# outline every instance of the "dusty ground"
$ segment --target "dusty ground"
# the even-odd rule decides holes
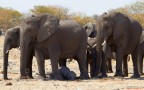
[[[8,70],[8,77],[13,79],[11,80],[6,80],[6,81],[2,79],[3,63],[3,56],[2,52],[3,46],[3,41],[4,37],[2,35],[0,38],[0,90],[144,90],[144,76],[138,79],[131,79],[130,77],[132,74],[130,73],[133,73],[133,69],[131,61],[129,63],[129,77],[126,78],[117,78],[111,77],[114,75],[112,74],[108,74],[109,76],[109,78],[101,79],[94,79],[84,80],[66,81],[55,81],[53,80],[43,81],[39,79],[37,79],[37,74],[35,73],[38,73],[37,68],[37,64],[35,59],[34,57],[33,66],[33,75],[35,79],[31,80],[19,80],[19,59],[19,50],[15,49],[11,50],[10,52],[10,56]],[[79,71],[78,67],[77,62],[73,61],[69,63],[68,64],[69,68],[75,72],[76,72],[77,76],[79,75]],[[49,60],[47,60],[46,63],[46,73],[51,72],[51,69]],[[115,70],[115,61],[113,61],[113,70]],[[11,85],[6,85],[8,84],[13,84]]]

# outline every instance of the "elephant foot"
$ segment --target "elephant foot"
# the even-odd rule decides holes
[[[20,76],[20,79],[28,79],[27,76]]]
[[[33,79],[33,77],[27,76],[20,76],[20,79]]]
[[[116,77],[124,77],[124,76],[121,71],[116,71],[115,75],[113,76]]]
[[[81,75],[80,74],[79,79],[89,79],[89,75],[87,74],[83,74],[85,75]]]
[[[28,79],[34,79],[33,76],[27,76]]]
[[[140,78],[140,74],[135,74],[130,77],[132,78]]]
[[[114,77],[124,77],[124,75],[122,74],[115,74]]]

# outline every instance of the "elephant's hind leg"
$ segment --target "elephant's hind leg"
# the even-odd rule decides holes
[[[134,65],[133,69],[134,73],[131,77],[132,78],[139,78],[140,76],[138,69],[138,63],[137,58],[138,54],[136,50],[135,50],[133,54],[132,55],[133,67]]]
[[[39,74],[41,78],[46,78],[45,71],[45,59],[43,54],[41,50],[41,48],[36,47],[35,50],[35,54],[37,61]]]
[[[126,78],[128,75],[128,68],[127,61],[128,63],[127,58],[127,54],[125,57],[124,55],[123,64],[123,74]]]

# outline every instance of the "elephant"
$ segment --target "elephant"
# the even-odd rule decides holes
[[[4,73],[3,74],[3,78],[6,80],[8,80],[7,73],[8,59],[9,51],[13,48],[19,48],[20,46],[20,26],[16,26],[7,30],[6,31],[4,41],[3,53],[4,57],[3,60],[4,58],[3,62],[4,64],[3,65],[3,69]],[[30,61],[27,67],[27,68],[29,71],[29,77],[33,78],[32,75],[32,60],[33,56],[32,53],[29,59],[32,59],[28,61]]]
[[[45,74],[44,65],[45,61],[44,60],[45,58],[49,58],[51,60],[51,64],[53,76],[54,80],[55,79],[61,80],[62,78],[58,70],[58,61],[63,59],[72,58],[76,58],[77,62],[78,61],[80,72],[81,73],[80,76],[81,79],[87,79],[89,78],[88,73],[86,66],[86,53],[87,41],[87,37],[86,32],[85,32],[80,24],[73,20],[60,20],[56,17],[52,15],[44,13],[45,14],[36,15],[38,16],[28,18],[23,21],[20,25],[21,29],[20,32],[20,45],[21,49],[20,56],[21,54],[20,61],[20,74],[21,74],[20,78],[23,79],[27,79],[27,73],[25,72],[26,66],[27,62],[28,63],[27,59],[28,55],[27,54],[30,47],[31,49],[31,45],[34,45],[35,49],[35,54],[38,64],[38,69],[41,77],[46,78]]]
[[[7,71],[8,61],[9,50],[13,48],[18,48],[19,46],[19,38],[16,37],[19,37],[19,29],[21,29],[17,26],[12,28],[11,28],[6,31],[5,36],[4,42],[3,53],[4,57],[3,66],[3,72],[4,70],[3,77],[4,79],[8,79],[7,75]]]
[[[3,57],[4,61],[3,59],[4,64],[3,65],[3,72],[4,70],[3,77],[6,81],[7,80],[9,79],[7,75],[8,58],[9,52],[9,51],[14,48],[16,48],[20,49],[20,26],[16,26],[7,30],[6,31],[4,42],[3,52],[4,58]],[[28,77],[31,79],[33,79],[32,72],[32,60],[34,55],[35,57],[34,52],[31,52],[30,57],[29,55],[29,60],[27,61],[29,61],[28,65],[26,69],[29,74]],[[59,66],[66,66],[65,62],[63,65],[63,63]]]
[[[139,22],[131,18],[126,15],[119,12],[111,12],[111,13],[100,15],[97,19],[96,24],[97,26],[95,30],[97,31],[96,40],[97,45],[96,46],[97,56],[96,69],[96,77],[99,76],[100,68],[103,67],[104,67],[103,73],[106,74],[106,67],[105,65],[106,61],[104,60],[102,60],[102,44],[105,40],[107,44],[106,46],[113,48],[111,50],[115,52],[116,52],[116,71],[114,76],[118,76],[122,77],[126,75],[128,75],[128,70],[126,64],[127,66],[127,57],[130,53],[131,54],[134,68],[134,74],[130,77],[135,78],[141,77],[140,76],[138,69],[138,63],[137,58],[138,54],[138,47],[137,49],[140,39],[140,38],[142,31],[142,27]],[[125,67],[126,67],[124,71],[125,72],[123,75],[122,70],[122,62],[123,62]]]
[[[96,62],[96,53],[95,48],[96,44],[95,40],[96,34],[97,34],[95,29],[96,27],[96,23],[88,22],[90,23],[85,24],[83,27],[86,31],[88,37],[87,44],[88,44],[87,47],[87,63],[88,61],[87,66],[88,68],[88,62],[90,65],[90,76],[93,77],[94,77],[95,72],[96,68],[95,69],[96,65],[95,66]],[[108,56],[107,61],[107,65],[106,63],[107,67],[107,72],[112,73],[113,71],[112,70],[111,59],[114,59],[110,46],[107,51],[104,50],[106,50],[105,46],[107,45],[105,43],[103,46],[103,51],[106,56],[107,58]]]
[[[140,75],[144,75],[143,70],[143,64],[144,50],[144,28],[143,30],[140,38],[140,42],[138,48],[138,55],[139,67],[139,71]]]

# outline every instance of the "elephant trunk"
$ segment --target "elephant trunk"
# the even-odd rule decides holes
[[[4,43],[3,55],[4,55],[3,68],[3,77],[4,79],[8,79],[7,74],[8,61],[8,58],[10,47]]]
[[[30,39],[28,35],[23,36],[23,35],[22,33],[20,40],[20,49],[21,47],[20,56],[20,71],[21,77],[19,78],[24,79],[26,79],[27,73],[26,72],[28,61],[28,48],[30,43]]]
[[[100,38],[97,34],[96,41],[96,55],[97,53],[96,57],[97,55],[96,64],[96,70],[95,74],[96,72],[96,78],[100,72],[101,68],[102,60],[102,46],[103,48],[102,44],[104,41],[104,40],[101,36]]]

